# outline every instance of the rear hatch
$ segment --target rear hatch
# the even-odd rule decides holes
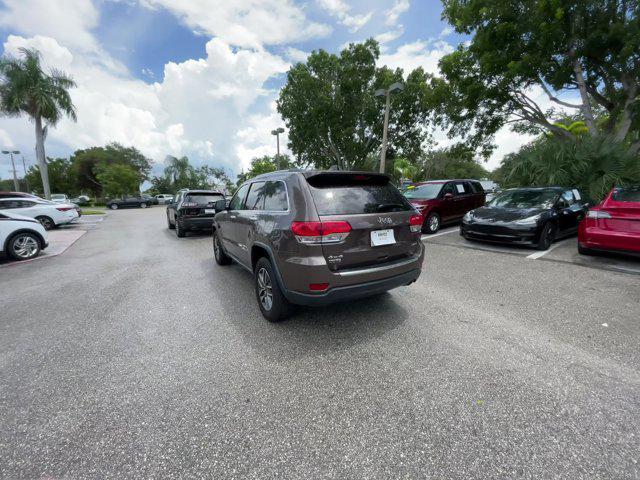
[[[215,204],[217,200],[225,199],[223,195],[210,192],[190,192],[185,195],[184,200],[180,208],[183,214],[188,217],[200,217],[205,218],[215,216]]]
[[[410,217],[417,214],[412,206],[390,181],[386,175],[367,173],[324,172],[308,176],[307,181],[321,222],[348,222],[351,228],[343,242],[323,244],[322,250],[330,269],[335,270],[376,266],[410,257],[419,251],[419,233],[412,233],[410,227]]]
[[[602,222],[602,229],[628,233],[632,233],[640,236],[640,202],[637,207],[611,207],[603,208],[602,211],[606,212],[612,217],[608,218],[601,218],[597,221]]]

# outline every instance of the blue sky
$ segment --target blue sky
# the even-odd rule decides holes
[[[304,59],[311,50],[322,49],[337,53],[346,43],[374,37],[381,41],[381,63],[410,70],[418,66],[437,74],[437,61],[465,38],[456,35],[441,19],[442,3],[434,0],[304,0],[216,0],[208,2],[200,0],[59,0],[6,0],[0,4],[0,34],[4,53],[16,54],[19,47],[39,48],[46,64],[70,72],[79,85],[71,92],[78,111],[78,124],[63,120],[50,134],[46,146],[48,156],[68,156],[76,149],[115,141],[137,147],[156,162],[155,171],[161,171],[165,155],[188,155],[195,163],[222,166],[234,175],[246,167],[253,157],[273,153],[275,146],[269,131],[283,123],[275,109],[275,100],[291,64]],[[33,162],[33,127],[25,117],[17,119],[0,118],[0,144],[23,150],[28,162]],[[499,140],[502,153],[515,149],[523,141],[506,132]],[[10,177],[8,157],[0,160],[0,178]],[[436,132],[436,138],[447,144],[444,134]]]

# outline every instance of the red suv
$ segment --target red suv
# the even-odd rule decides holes
[[[486,198],[485,192],[480,182],[476,180],[460,179],[453,180],[435,180],[416,184],[415,187],[404,192],[405,196],[423,217],[423,232],[432,234],[438,231],[441,225],[459,220],[469,211],[484,205]]]

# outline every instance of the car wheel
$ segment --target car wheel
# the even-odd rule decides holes
[[[110,209],[115,210],[119,208],[118,205],[119,204],[112,203],[114,204],[110,204],[109,207]]]
[[[41,250],[39,238],[34,234],[27,232],[21,232],[11,238],[8,244],[8,252],[11,257],[17,260],[26,260],[37,257]]]
[[[556,230],[555,225],[549,221],[543,228],[537,245],[537,249],[543,251],[549,249],[555,238]]]
[[[51,230],[56,226],[54,222],[50,217],[44,216],[39,216],[35,218],[35,219],[39,221],[46,231]]]
[[[167,214],[167,221],[168,229],[175,229],[175,225],[171,223],[170,218],[168,212]]]
[[[426,233],[431,234],[435,233],[440,229],[441,223],[440,215],[438,213],[432,212],[428,216],[424,223],[423,227],[423,231]]]
[[[181,238],[185,237],[185,233],[182,228],[177,218],[176,218],[174,226],[176,234],[177,238]]]
[[[228,265],[231,263],[231,259],[224,251],[219,238],[217,231],[214,230],[213,235],[213,241],[214,257],[218,265]]]
[[[147,208],[147,204],[143,202],[144,203],[140,203],[140,208]]]
[[[291,313],[291,305],[285,298],[280,289],[271,263],[266,257],[262,257],[257,261],[254,271],[254,279],[256,296],[261,313],[269,322],[278,322],[283,320]]]

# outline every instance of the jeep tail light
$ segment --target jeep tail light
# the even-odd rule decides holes
[[[329,283],[311,283],[313,284],[309,284],[309,290],[312,291],[324,291],[328,289],[329,285]]]
[[[410,220],[409,218],[410,229],[412,233],[417,233],[421,231],[423,220],[421,215],[411,215]]]
[[[351,230],[350,224],[345,221],[331,221],[325,222],[312,221],[308,222],[292,222],[291,228],[298,241],[305,244],[317,244],[338,243],[343,241],[348,235]]]

